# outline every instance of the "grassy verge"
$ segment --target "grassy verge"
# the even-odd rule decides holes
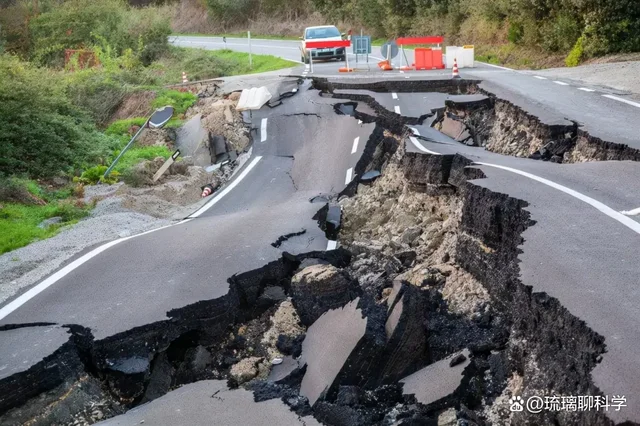
[[[71,185],[57,190],[46,190],[36,182],[31,180],[13,179],[4,179],[0,182],[3,186],[2,198],[7,201],[0,202],[0,255],[27,245],[34,241],[51,237],[60,231],[62,227],[75,223],[82,218],[88,215],[93,206],[85,204],[82,200],[73,198],[74,190]],[[60,217],[60,222],[44,227],[38,227],[41,222],[52,217]],[[82,190],[76,192],[81,197]]]
[[[160,77],[163,84],[173,84],[181,82],[182,72],[186,72],[190,81],[196,81],[236,75],[258,73],[277,70],[296,66],[299,64],[271,55],[252,55],[252,67],[249,67],[249,57],[248,53],[232,51],[228,49],[210,50],[191,48],[182,48],[172,46],[167,54],[152,66],[151,72],[155,72]]]

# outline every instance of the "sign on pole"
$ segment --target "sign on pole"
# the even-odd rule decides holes
[[[176,150],[172,155],[172,156],[168,158],[159,170],[154,174],[153,178],[153,182],[155,182],[167,171],[169,167],[173,164],[180,154],[180,150]]]

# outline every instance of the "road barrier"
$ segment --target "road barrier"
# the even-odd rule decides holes
[[[441,36],[427,36],[423,37],[401,37],[396,40],[397,44],[401,46],[402,52],[402,57],[406,63],[406,65],[401,65],[400,70],[410,70],[412,69],[421,70],[444,69],[445,68],[442,58],[442,51],[440,46],[445,39]],[[428,44],[437,45],[430,48],[418,48],[414,49],[414,63],[410,66],[404,51],[404,45],[423,45]]]
[[[465,45],[461,47],[457,46],[446,46],[446,64],[447,68],[452,68],[455,59],[459,68],[466,68],[475,66],[474,55],[474,45]]]
[[[345,47],[345,67],[342,67],[338,70],[341,72],[352,72],[354,69],[349,67],[348,58],[347,48],[351,46],[351,40],[337,40],[333,41],[309,41],[305,42],[305,48],[309,50],[312,49],[320,49]],[[311,73],[313,73],[313,55],[311,51],[309,54]]]

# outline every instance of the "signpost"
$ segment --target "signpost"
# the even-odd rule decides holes
[[[180,150],[176,150],[172,155],[172,156],[168,158],[159,170],[154,174],[153,178],[153,182],[156,182],[168,169],[176,160],[180,154]]]
[[[360,55],[365,55],[367,66],[369,69],[369,56],[372,52],[371,51],[371,36],[363,36],[361,30],[361,35],[352,36],[352,52],[356,57],[356,64],[358,64]]]
[[[156,110],[146,121],[140,128],[104,173],[103,178],[107,177],[123,155],[132,145],[139,136],[147,127],[152,128],[162,128],[170,120],[173,115],[174,109],[170,106],[166,106]]]

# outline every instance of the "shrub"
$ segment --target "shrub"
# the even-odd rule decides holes
[[[573,67],[577,66],[581,62],[583,55],[583,47],[584,37],[579,37],[570,53],[568,55],[565,60],[566,67]]]
[[[68,99],[65,92],[66,84],[58,73],[35,67],[19,60],[13,56],[6,54],[0,57],[0,118],[0,144],[3,148],[3,154],[0,158],[0,174],[25,174],[31,177],[47,177],[57,175],[62,171],[70,172],[103,157],[113,148],[113,140],[97,131],[87,114]]]
[[[103,165],[99,165],[89,168],[82,173],[80,177],[74,178],[74,182],[83,184],[87,185],[94,185],[100,182],[107,184],[113,184],[117,182],[119,177],[120,173],[114,170],[112,170],[107,178],[102,178],[108,167]]]
[[[152,103],[152,108],[160,108],[167,105],[173,106],[175,110],[174,114],[177,115],[185,113],[187,109],[193,105],[197,101],[197,96],[189,92],[182,92],[174,90],[161,90]]]
[[[95,44],[105,40],[119,57],[128,49],[131,49],[144,64],[149,64],[166,51],[168,44],[168,37],[170,33],[169,17],[158,13],[151,9],[133,9],[123,0],[103,0],[99,1],[83,0],[67,0],[48,11],[39,15],[30,21],[29,27],[33,40],[32,57],[47,65],[60,65],[63,49],[90,48]]]
[[[521,42],[524,35],[524,28],[522,24],[518,22],[512,22],[509,26],[507,38],[510,43],[518,44]]]

